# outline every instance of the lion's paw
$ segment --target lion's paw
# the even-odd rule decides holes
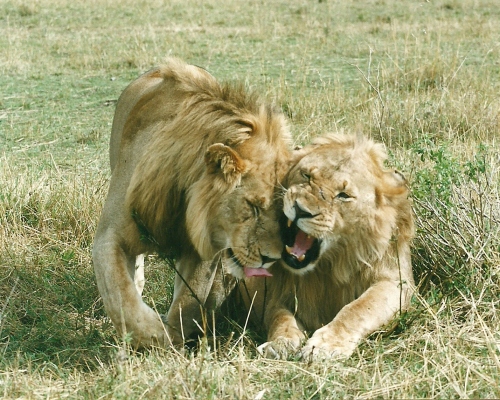
[[[313,336],[309,339],[301,350],[300,353],[301,358],[305,361],[315,361],[323,359],[342,358],[348,358],[354,351],[357,344],[355,340],[350,340],[349,338],[342,340],[334,335],[325,327],[316,331]]]
[[[258,353],[262,356],[269,359],[281,360],[285,360],[289,358],[297,355],[300,344],[294,343],[294,341],[287,338],[281,337],[272,341],[266,342],[261,345],[257,348]]]

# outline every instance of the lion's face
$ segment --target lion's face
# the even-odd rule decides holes
[[[212,247],[216,249],[224,249],[223,256],[223,264],[232,275],[239,278],[246,276],[270,276],[266,269],[274,262],[280,259],[284,246],[281,240],[278,221],[278,211],[273,201],[275,185],[268,182],[263,182],[252,175],[242,179],[241,184],[232,191],[230,195],[224,197],[219,204],[210,223]]]
[[[286,172],[289,151],[284,142],[278,142],[276,146],[270,146],[265,138],[254,136],[236,148],[232,148],[218,144],[210,146],[206,154],[207,175],[192,187],[188,201],[187,217],[188,229],[196,249],[207,260],[218,254],[222,257],[223,264],[229,273],[238,278],[253,276],[271,276],[266,269],[273,263],[280,259],[284,247],[281,237],[278,219],[280,212],[274,202],[277,189]]]
[[[363,243],[377,252],[376,243],[366,243],[366,238],[371,238],[375,241],[389,240],[393,227],[385,225],[384,220],[393,220],[391,207],[387,207],[391,195],[406,193],[404,177],[397,171],[387,171],[382,169],[384,154],[382,149],[377,147],[361,150],[345,144],[327,144],[323,143],[301,158],[290,170],[286,184],[288,188],[283,198],[283,208],[284,214],[281,218],[282,236],[286,246],[282,256],[287,268],[296,273],[304,273],[314,268],[316,262],[327,250],[340,246],[345,246],[349,241]]]

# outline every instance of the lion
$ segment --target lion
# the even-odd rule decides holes
[[[415,231],[406,180],[400,172],[383,167],[386,156],[383,145],[361,136],[337,133],[318,138],[308,146],[296,152],[290,171],[284,181],[286,189],[283,199],[282,236],[286,246],[281,261],[270,268],[273,277],[268,279],[247,278],[239,288],[248,307],[252,306],[251,317],[267,331],[267,341],[257,349],[270,358],[302,357],[307,360],[335,357],[349,357],[357,347],[358,342],[391,321],[398,313],[407,309],[414,289],[414,281],[411,262],[410,243]],[[308,339],[305,333],[313,333]]]
[[[171,57],[165,64],[146,73],[135,80],[122,93],[117,103],[110,141],[110,163],[112,172],[108,193],[96,231],[93,249],[93,260],[97,284],[106,311],[120,335],[129,334],[136,347],[180,345],[201,326],[200,306],[215,308],[224,300],[231,287],[224,287],[225,272],[236,278],[254,275],[269,275],[266,269],[281,256],[283,245],[279,234],[278,211],[274,206],[275,191],[285,174],[290,153],[291,138],[285,117],[241,86],[220,83],[204,69]],[[173,300],[167,315],[162,317],[142,300],[144,284],[144,254],[156,252],[174,259],[176,273]],[[228,285],[234,285],[234,279],[230,279]]]

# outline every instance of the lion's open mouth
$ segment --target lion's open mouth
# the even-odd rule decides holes
[[[282,237],[285,247],[282,254],[282,258],[288,266],[298,270],[306,267],[313,262],[319,257],[320,249],[320,240],[309,235],[302,231],[296,224],[298,217],[295,221],[291,221],[284,213],[281,219],[281,227]]]

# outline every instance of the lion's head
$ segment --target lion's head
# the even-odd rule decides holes
[[[283,199],[282,236],[286,246],[282,256],[285,266],[292,272],[301,274],[313,269],[317,261],[322,257],[334,257],[335,249],[349,249],[352,254],[344,255],[353,261],[370,265],[374,259],[383,255],[395,233],[406,242],[411,237],[413,229],[405,177],[399,171],[385,169],[383,165],[386,155],[383,146],[368,139],[351,135],[331,134],[317,139],[310,145],[296,153],[296,160],[285,181],[286,192]]]
[[[272,120],[267,120],[271,114],[254,120],[248,133],[248,138],[241,144],[231,147],[219,143],[210,146],[205,154],[206,170],[205,176],[197,181],[189,190],[187,198],[188,203],[186,215],[187,230],[196,249],[203,257],[208,259],[221,249],[223,264],[233,276],[240,278],[244,276],[269,276],[266,268],[279,259],[284,246],[281,241],[278,220],[280,212],[274,201],[279,185],[285,174],[289,153],[286,143],[281,137],[271,142],[265,132],[274,131],[285,137],[283,121],[280,116],[274,116]]]
[[[187,255],[205,260],[221,254],[224,264],[234,276],[266,274],[265,268],[280,257],[283,245],[280,239],[277,213],[273,203],[277,187],[285,174],[289,157],[289,131],[283,115],[241,86],[219,83],[203,69],[171,59],[168,65],[147,74],[141,79],[155,79],[155,86],[142,97],[123,124],[124,140],[133,132],[145,145],[145,150],[133,172],[127,195],[128,207],[157,243],[156,247],[171,254],[177,259]]]

